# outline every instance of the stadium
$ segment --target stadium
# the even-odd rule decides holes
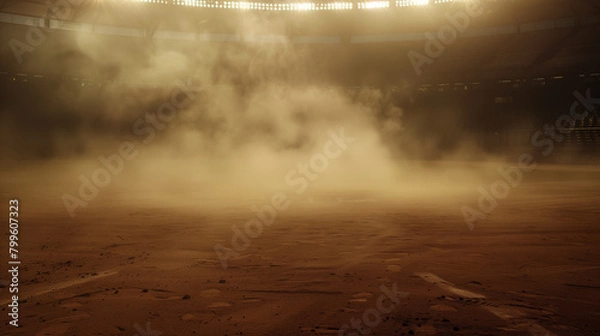
[[[151,0],[0,0],[0,112],[2,216],[7,219],[1,253],[6,269],[0,277],[3,335],[356,335],[600,335],[600,231],[598,227],[600,188],[600,3],[580,0],[456,0],[292,1]]]

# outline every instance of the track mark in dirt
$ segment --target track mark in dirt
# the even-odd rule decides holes
[[[457,288],[452,283],[447,281],[432,273],[416,273],[416,275],[420,277],[424,280],[437,286],[446,291],[457,295],[464,298],[477,299],[485,299],[485,296],[480,294],[475,293],[465,290]]]
[[[254,303],[263,301],[263,299],[262,298],[254,297],[249,297],[251,298],[246,298],[240,299],[236,302],[243,303]]]
[[[342,294],[344,293],[340,291],[331,291],[309,290],[273,290],[253,289],[247,289],[246,292],[268,293],[283,294],[329,294],[333,295]]]
[[[51,285],[44,288],[36,291],[30,294],[27,294],[21,298],[24,300],[38,296],[63,289],[71,287],[85,283],[97,280],[117,274],[119,272],[115,269],[97,273],[99,274],[83,278],[78,278]],[[5,305],[11,302],[9,300],[0,301],[0,305]]]
[[[210,305],[206,307],[209,308],[226,308],[234,306],[231,303],[227,302],[215,302]]]
[[[494,305],[487,301],[482,307],[496,316],[508,322],[513,329],[528,331],[532,336],[558,336],[544,328],[531,319],[527,318],[525,313],[520,310],[510,306],[504,305]],[[415,273],[424,280],[435,285],[445,291],[459,296],[463,298],[478,299],[485,299],[484,295],[457,288],[452,282],[447,281],[432,273]]]
[[[212,297],[217,296],[221,294],[221,290],[217,289],[205,289],[207,290],[203,290],[200,294],[201,297]]]
[[[457,309],[451,306],[445,305],[433,305],[429,307],[431,308],[429,309],[440,312],[454,312],[458,311]]]

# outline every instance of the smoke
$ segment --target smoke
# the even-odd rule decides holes
[[[195,203],[197,199],[230,200],[264,198],[274,191],[282,190],[305,197],[330,192],[355,192],[377,194],[444,195],[480,182],[469,175],[469,170],[406,162],[401,147],[424,153],[439,151],[441,139],[452,137],[459,145],[447,151],[450,156],[465,153],[479,153],[488,160],[472,143],[460,138],[460,125],[453,123],[456,113],[450,111],[444,123],[443,134],[431,141],[405,128],[403,109],[381,90],[364,88],[352,95],[336,85],[323,69],[324,62],[315,60],[315,52],[287,41],[271,42],[273,36],[284,35],[287,28],[283,21],[274,19],[267,22],[247,14],[239,23],[238,34],[245,36],[264,36],[245,43],[191,43],[157,39],[138,41],[82,33],[44,50],[36,61],[57,74],[74,74],[76,68],[77,77],[97,79],[93,87],[78,87],[58,79],[56,85],[39,91],[39,103],[27,106],[25,116],[7,111],[2,114],[2,133],[17,139],[18,148],[4,149],[6,155],[20,160],[24,157],[43,163],[27,169],[6,168],[5,179],[34,186],[31,190],[43,189],[49,199],[62,204],[60,195],[68,194],[77,197],[82,175],[89,180],[101,164],[97,157],[114,155],[125,141],[135,144],[136,158],[124,161],[123,171],[111,178],[110,184],[99,189],[97,199],[110,198],[165,204]],[[354,140],[335,158],[320,164],[316,179],[305,175],[306,188],[290,183],[299,164],[309,165],[323,150],[332,135],[341,133]],[[156,120],[158,111],[174,99],[187,101],[169,115],[168,121]]]

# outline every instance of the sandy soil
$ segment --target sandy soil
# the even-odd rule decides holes
[[[253,216],[246,206],[225,206],[207,211],[203,207],[133,206],[104,196],[73,219],[63,211],[42,210],[22,198],[21,217],[21,282],[20,329],[3,325],[1,335],[281,335],[570,335],[600,335],[600,206],[600,175],[598,171],[569,167],[554,167],[540,170],[502,201],[490,216],[469,230],[458,208],[463,204],[475,205],[478,193],[453,197],[386,197],[375,194],[323,194],[292,205],[256,238],[223,268],[214,251],[215,244],[231,247],[232,225],[241,226]],[[362,333],[349,327],[345,333],[340,328],[364,317],[372,327],[362,322]],[[7,288],[1,288],[3,324],[7,323]],[[382,287],[392,289],[395,283],[397,302],[386,297]],[[382,306],[389,312],[375,313]],[[0,279],[6,284],[6,271]]]

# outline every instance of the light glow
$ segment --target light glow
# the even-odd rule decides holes
[[[356,6],[360,9],[372,9],[387,8],[391,7],[389,1],[369,1],[367,2],[359,2]]]
[[[134,0],[132,1],[154,4],[170,5],[205,8],[228,9],[251,10],[280,11],[311,11],[334,10],[349,10],[354,8],[353,2],[328,2],[320,3],[316,2],[274,3],[253,2],[245,1],[229,1],[207,0]],[[378,8],[389,7],[389,1],[374,1],[378,3],[386,3],[387,6],[380,4]]]
[[[396,0],[396,6],[399,7],[419,6],[429,5],[429,0]]]
[[[440,4],[456,2],[460,0],[374,0],[368,1],[363,0],[356,3],[356,7],[351,1],[333,2],[273,2],[233,1],[207,0],[129,0],[129,1],[153,4],[182,6],[204,8],[271,11],[314,11],[351,10],[355,8],[362,10],[368,10],[394,7],[394,1],[395,1],[395,7],[404,7],[425,6],[431,4]]]

